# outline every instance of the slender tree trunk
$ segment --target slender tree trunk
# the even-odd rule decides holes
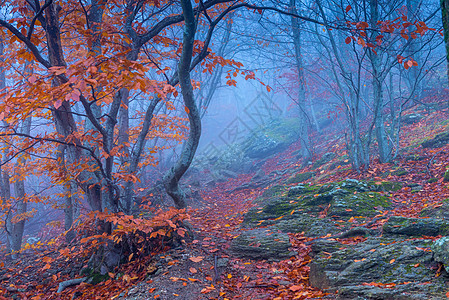
[[[298,74],[298,102],[297,102],[299,113],[299,117],[300,129],[299,136],[301,147],[301,151],[304,161],[308,161],[311,156],[311,149],[309,137],[308,122],[308,114],[307,116],[305,101],[306,103],[306,90],[304,74],[303,60],[301,50],[301,34],[299,22],[297,18],[292,16],[291,19],[291,24],[293,36],[293,41],[295,53],[295,58],[296,66]],[[290,12],[297,15],[296,0],[290,0]]]
[[[320,0],[317,1],[318,8],[326,26],[326,30],[329,37],[330,45],[332,52],[341,71],[341,75],[345,84],[347,91],[343,88],[343,84],[341,82],[333,64],[331,64],[332,72],[338,86],[344,102],[350,130],[349,135],[346,139],[348,145],[347,145],[353,169],[358,170],[358,171],[363,164],[367,169],[369,166],[369,153],[370,135],[369,135],[363,139],[360,124],[360,83],[361,67],[359,64],[356,81],[354,83],[353,74],[347,70],[347,66],[344,61],[344,56],[341,54],[334,37],[333,31],[331,31],[327,24],[327,18]],[[328,45],[322,41],[322,39],[318,33],[317,35],[320,41],[328,53],[330,58],[332,58]],[[349,93],[349,97],[348,101],[346,94]]]
[[[13,251],[18,251],[21,249],[22,239],[24,231],[26,219],[22,217],[27,212],[27,203],[25,189],[25,183],[21,176],[20,172],[16,174],[17,178],[14,184],[14,188],[16,203],[16,207],[15,217],[21,216],[20,221],[13,222],[10,234],[11,234],[11,247]],[[31,125],[31,117],[28,117],[23,123],[20,129],[20,132],[27,135],[30,135]],[[26,163],[22,160],[21,162],[17,162],[15,167],[16,171],[20,168],[22,164]]]
[[[378,54],[369,51],[369,57],[371,61],[372,67],[373,84],[374,116],[375,131],[378,144],[378,149],[381,162],[388,162],[391,157],[391,144],[388,140],[385,129],[383,111],[383,107],[384,103],[383,98],[383,93],[382,89],[384,77],[381,73],[380,59]],[[370,0],[371,24],[372,28],[376,28],[378,25],[377,23],[379,19],[378,4],[378,0]],[[375,36],[371,37],[374,41]]]
[[[49,60],[51,66],[66,66],[62,49],[59,26],[58,13],[57,5],[54,2],[45,9],[45,19],[46,23],[44,25],[46,36]],[[63,101],[60,107],[52,110],[52,112],[57,132],[66,138],[76,131],[77,127],[72,113],[72,109],[69,102]],[[85,174],[82,171],[79,176],[80,183],[87,196],[87,200],[90,206],[93,211],[102,211],[102,192],[101,183],[92,178],[91,174]],[[84,158],[83,153],[79,147],[68,146],[66,152],[67,163],[74,164]],[[59,78],[55,78],[53,85],[60,85],[63,81]],[[72,139],[75,144],[80,144],[79,140]],[[108,163],[112,165],[109,157]],[[106,146],[110,144],[104,143]]]
[[[444,37],[444,42],[446,50],[446,54],[447,72],[447,79],[449,84],[449,0],[440,0],[441,9],[442,15],[442,21]]]
[[[173,198],[176,208],[183,208],[186,206],[185,201],[185,196],[179,185],[179,181],[190,165],[196,152],[201,134],[201,118],[194,99],[193,90],[190,77],[190,67],[192,58],[194,41],[196,26],[192,5],[190,0],[181,0],[181,4],[185,21],[185,25],[183,37],[183,45],[182,52],[178,68],[178,76],[184,103],[189,117],[190,127],[189,137],[185,143],[185,146],[178,160],[175,164],[168,172],[164,178],[164,183],[166,191]]]

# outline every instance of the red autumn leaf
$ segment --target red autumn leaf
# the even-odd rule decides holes
[[[195,257],[190,257],[189,260],[190,260],[197,263],[203,260],[205,258],[202,256],[199,256]]]
[[[351,37],[347,37],[345,40],[346,45],[347,44],[350,44],[352,40]]]
[[[299,290],[303,288],[302,286],[298,285],[294,285],[288,288],[290,289],[290,290],[294,292]]]
[[[352,8],[351,5],[348,5],[345,10],[347,14],[351,9]]]

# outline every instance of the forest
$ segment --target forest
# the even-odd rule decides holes
[[[0,299],[373,299],[449,299],[449,0],[125,0],[2,0],[0,7]]]

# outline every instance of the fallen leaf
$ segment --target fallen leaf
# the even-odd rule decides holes
[[[203,260],[205,258],[202,256],[199,256],[195,257],[190,257],[189,260],[190,260],[197,263]]]
[[[294,292],[299,290],[303,288],[302,286],[298,285],[294,285],[289,288],[291,291],[295,291]]]
[[[188,270],[193,274],[197,273],[197,269],[196,269],[192,267]]]

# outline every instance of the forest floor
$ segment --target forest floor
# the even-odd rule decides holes
[[[121,275],[95,285],[84,283],[67,288],[63,293],[57,293],[59,283],[77,276],[76,270],[81,269],[85,261],[76,259],[70,260],[60,255],[64,248],[44,248],[21,256],[20,261],[4,261],[0,270],[0,299],[118,299],[312,299],[316,298],[335,299],[335,294],[327,294],[310,286],[308,280],[310,256],[308,243],[311,239],[299,233],[289,235],[294,251],[299,254],[282,261],[255,261],[236,257],[229,249],[231,241],[242,233],[241,225],[245,213],[254,206],[253,201],[265,190],[260,188],[231,191],[250,181],[254,174],[242,174],[215,187],[203,190],[201,195],[203,200],[201,207],[188,210],[190,225],[194,234],[191,240],[184,241],[181,246],[123,265],[117,273]],[[417,143],[425,137],[431,137],[446,130],[447,125],[442,123],[447,117],[445,112],[420,113],[426,114],[422,120],[404,128],[400,147],[405,148],[394,162],[381,164],[376,159],[367,171],[360,173],[352,170],[340,168],[331,172],[327,171],[324,165],[315,171],[320,174],[309,181],[312,185],[350,178],[361,179],[399,181],[406,183],[403,188],[391,194],[394,206],[387,214],[417,218],[424,207],[438,207],[443,199],[449,198],[449,188],[443,177],[449,164],[449,145],[434,149],[424,149]],[[267,160],[261,169],[267,174],[276,170],[282,171],[299,167],[292,153],[299,148],[295,143],[286,151]],[[330,137],[327,143],[318,147],[333,150],[340,156],[344,151],[343,141],[334,142]],[[419,192],[414,191],[406,184],[418,184],[423,187]],[[341,241],[347,243],[358,243],[362,238],[358,237]],[[288,175],[279,175],[275,182],[286,182]],[[421,156],[421,160],[406,160],[410,155]],[[372,227],[380,226],[387,220],[381,219]],[[405,171],[400,175],[393,175],[398,168]],[[308,167],[301,171],[309,171]]]

